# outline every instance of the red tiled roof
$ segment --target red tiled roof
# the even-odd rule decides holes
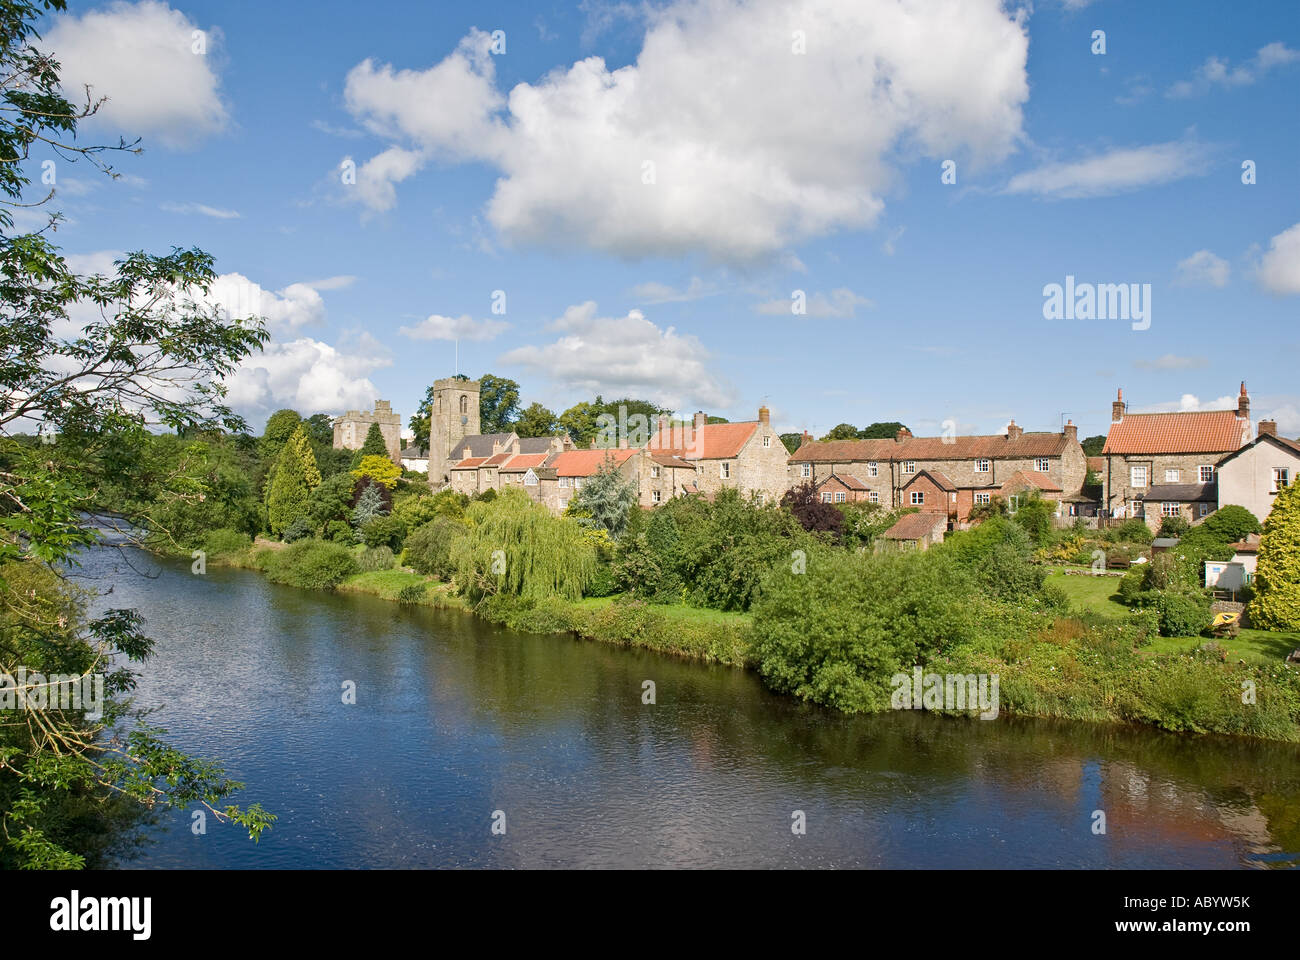
[[[839,482],[839,484],[849,490],[860,491],[867,490],[868,486],[855,476],[846,474],[831,474],[817,485],[817,489],[833,480]]]
[[[720,424],[707,424],[697,429],[693,427],[670,429],[661,442],[658,433],[652,436],[646,448],[653,453],[672,455],[690,460],[703,459],[726,459],[736,457],[757,429],[758,421]]]
[[[933,533],[940,527],[946,528],[947,519],[944,514],[936,512],[922,512],[904,515],[900,520],[882,535],[886,538],[896,540],[918,540]]]
[[[1103,454],[1134,454],[1223,453],[1235,451],[1249,439],[1249,421],[1238,417],[1236,410],[1144,414],[1125,414],[1119,422],[1111,424]]]
[[[469,458],[459,461],[450,468],[454,470],[461,469],[476,469],[483,464],[489,458],[483,457]]]
[[[1044,474],[1032,471],[1018,470],[1008,480],[1004,482],[1001,489],[1005,493],[1015,489],[1022,489],[1028,487],[1033,487],[1046,492],[1063,492],[1062,488]]]
[[[1088,457],[1086,463],[1086,469],[1099,474],[1103,473],[1105,469],[1106,458],[1102,456]]]
[[[955,492],[957,488],[947,476],[943,472],[936,470],[923,469],[913,476],[907,483],[902,486],[904,490],[923,476],[929,479],[944,492]]]
[[[511,457],[510,452],[504,452],[495,455],[489,458],[484,462],[483,466],[495,466],[503,463]]]
[[[1040,432],[1026,433],[1014,438],[1002,434],[958,437],[947,439],[940,437],[913,437],[899,441],[892,439],[813,441],[805,442],[789,458],[789,462],[835,462],[972,459],[1048,457],[1061,455],[1068,443],[1064,434]]]
[[[537,454],[521,454],[511,457],[507,463],[500,468],[500,472],[524,472],[528,469],[541,466],[550,454],[544,453]]]
[[[598,449],[594,450],[575,450],[552,454],[545,465],[556,470],[556,476],[567,476],[586,477],[596,474],[608,458],[615,466],[620,466],[637,451],[627,449]]]

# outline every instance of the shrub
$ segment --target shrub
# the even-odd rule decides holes
[[[292,543],[310,536],[314,533],[314,525],[306,514],[301,514],[289,523],[283,532],[283,541]]]
[[[251,547],[251,538],[245,533],[227,528],[223,528],[210,532],[205,539],[203,545],[204,549],[210,558],[215,558],[243,554]]]
[[[1191,525],[1183,516],[1171,516],[1163,519],[1157,536],[1164,538],[1181,538],[1190,530]]]
[[[442,580],[450,580],[455,567],[451,561],[451,547],[455,539],[466,532],[465,524],[447,517],[439,517],[420,526],[407,537],[403,557],[405,563],[419,573],[436,577]]]
[[[401,588],[397,596],[397,600],[399,604],[408,605],[420,604],[426,598],[428,585],[427,583],[411,583]]]
[[[388,515],[375,515],[360,526],[359,531],[361,541],[370,547],[386,547],[393,551],[401,550],[404,531],[400,520]]]
[[[325,538],[333,542],[348,545],[355,543],[355,537],[352,525],[345,520],[331,520],[325,526]]]
[[[393,551],[386,545],[364,548],[357,557],[358,568],[363,572],[370,572],[390,569],[394,566],[395,558]]]
[[[1146,570],[1141,566],[1131,567],[1121,580],[1117,592],[1122,602],[1130,606],[1142,605],[1145,588]]]
[[[1209,613],[1210,603],[1204,595],[1172,590],[1157,593],[1155,600],[1155,608],[1159,616],[1159,631],[1162,636],[1171,637],[1197,636],[1206,628],[1210,619]]]
[[[1139,518],[1130,518],[1119,525],[1106,530],[1104,536],[1106,540],[1113,543],[1126,542],[1149,544],[1154,539],[1150,529],[1144,520]]]
[[[597,564],[594,576],[584,591],[584,596],[597,597],[605,597],[620,593],[619,579],[610,563],[601,562]]]
[[[344,579],[358,572],[358,563],[349,550],[337,544],[313,539],[303,539],[281,550],[264,550],[255,554],[255,559],[272,581],[298,587],[313,589],[331,589]]]

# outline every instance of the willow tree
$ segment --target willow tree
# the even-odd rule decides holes
[[[553,595],[570,600],[579,599],[596,574],[597,561],[595,549],[576,520],[554,516],[520,490],[507,490],[491,502],[474,502],[465,513],[470,532],[455,541],[450,554],[457,588],[474,603],[499,593],[536,601]]]
[[[1254,581],[1255,596],[1250,603],[1249,612],[1252,625],[1271,630],[1300,630],[1300,482],[1280,490],[1264,526]]]

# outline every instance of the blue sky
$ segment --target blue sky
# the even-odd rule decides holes
[[[507,375],[556,412],[593,394],[632,395],[745,420],[766,400],[780,429],[823,432],[838,423],[898,420],[927,435],[952,418],[963,432],[998,432],[1011,416],[1026,429],[1057,429],[1066,415],[1087,435],[1105,432],[1116,387],[1136,410],[1228,406],[1246,379],[1256,415],[1275,415],[1283,435],[1300,436],[1300,164],[1300,7],[1282,4],[1152,3],[975,0],[866,4],[852,0],[786,2],[357,4],[77,3],[42,28],[69,85],[85,82],[111,98],[82,139],[142,135],[146,153],[114,161],[123,179],[110,183],[83,164],[57,166],[58,241],[79,266],[102,269],[118,251],[195,245],[213,253],[231,299],[256,285],[275,340],[231,382],[231,396],[258,430],[272,409],[335,413],[385,397],[407,418],[431,381],[452,373],[458,336],[461,372]],[[1151,284],[1151,326],[1139,331],[1125,319],[1045,320],[1043,288],[1070,275],[1083,284]],[[791,313],[793,291],[804,291],[807,313]],[[946,160],[955,163],[956,183],[941,182]],[[505,313],[492,313],[495,291],[505,292]],[[1241,182],[1249,159],[1257,182]]]

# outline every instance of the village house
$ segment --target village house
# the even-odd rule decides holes
[[[949,525],[946,516],[939,512],[921,512],[903,515],[893,526],[882,534],[879,549],[924,550],[930,546],[943,541]]]
[[[691,424],[673,425],[666,416],[661,416],[645,449],[653,455],[669,458],[674,463],[688,463],[695,469],[694,486],[688,492],[713,495],[724,489],[736,489],[763,502],[778,500],[789,487],[786,450],[779,437],[771,428],[769,408],[760,405],[757,421],[709,424],[704,412],[697,412]]]
[[[1000,497],[1013,503],[1029,489],[1062,503],[1061,513],[1070,512],[1066,497],[1080,494],[1086,474],[1086,459],[1077,440],[1077,426],[1068,421],[1061,433],[1026,432],[1012,420],[1003,434],[981,436],[915,437],[905,427],[892,439],[813,441],[809,436],[789,458],[789,485],[796,486],[811,479],[824,502],[863,500],[889,508],[903,506],[944,515],[953,526],[966,523],[973,508]]]
[[[542,467],[550,456],[574,447],[567,436],[521,438],[513,432],[467,436],[460,439],[453,453],[461,456],[448,467],[449,485],[453,490],[471,496],[493,489],[498,491],[509,484],[518,484],[528,490],[536,484],[530,483],[527,471]]]
[[[1279,492],[1294,482],[1300,471],[1300,441],[1277,437],[1277,423],[1271,420],[1261,420],[1258,424],[1258,437],[1218,462],[1217,469],[1217,506],[1239,505],[1251,511],[1261,523],[1266,519]]]
[[[636,470],[639,464],[638,449],[609,449],[568,450],[553,454],[535,471],[538,478],[537,488],[528,492],[541,503],[557,513],[563,512],[572,498],[588,480],[602,469],[614,468],[625,477],[639,484]]]
[[[400,453],[400,464],[404,469],[412,472],[427,473],[429,460],[426,453],[416,446],[403,447]]]
[[[373,411],[351,410],[333,421],[333,449],[359,450],[364,444],[371,425],[378,424],[389,456],[395,464],[401,464],[401,417],[393,411],[389,401],[377,400]]]
[[[1256,573],[1259,548],[1261,538],[1259,534],[1249,534],[1245,540],[1230,545],[1234,552],[1232,558],[1226,561],[1206,560],[1204,564],[1205,568],[1205,587],[1234,593],[1238,593],[1251,584]]]
[[[1250,441],[1252,429],[1249,413],[1250,403],[1243,381],[1236,410],[1128,414],[1121,390],[1112,406],[1112,422],[1102,454],[1106,461],[1103,477],[1103,509],[1108,516],[1119,518],[1144,518],[1149,526],[1158,528],[1164,517],[1180,516],[1192,523],[1218,508],[1216,468],[1221,460]]]

